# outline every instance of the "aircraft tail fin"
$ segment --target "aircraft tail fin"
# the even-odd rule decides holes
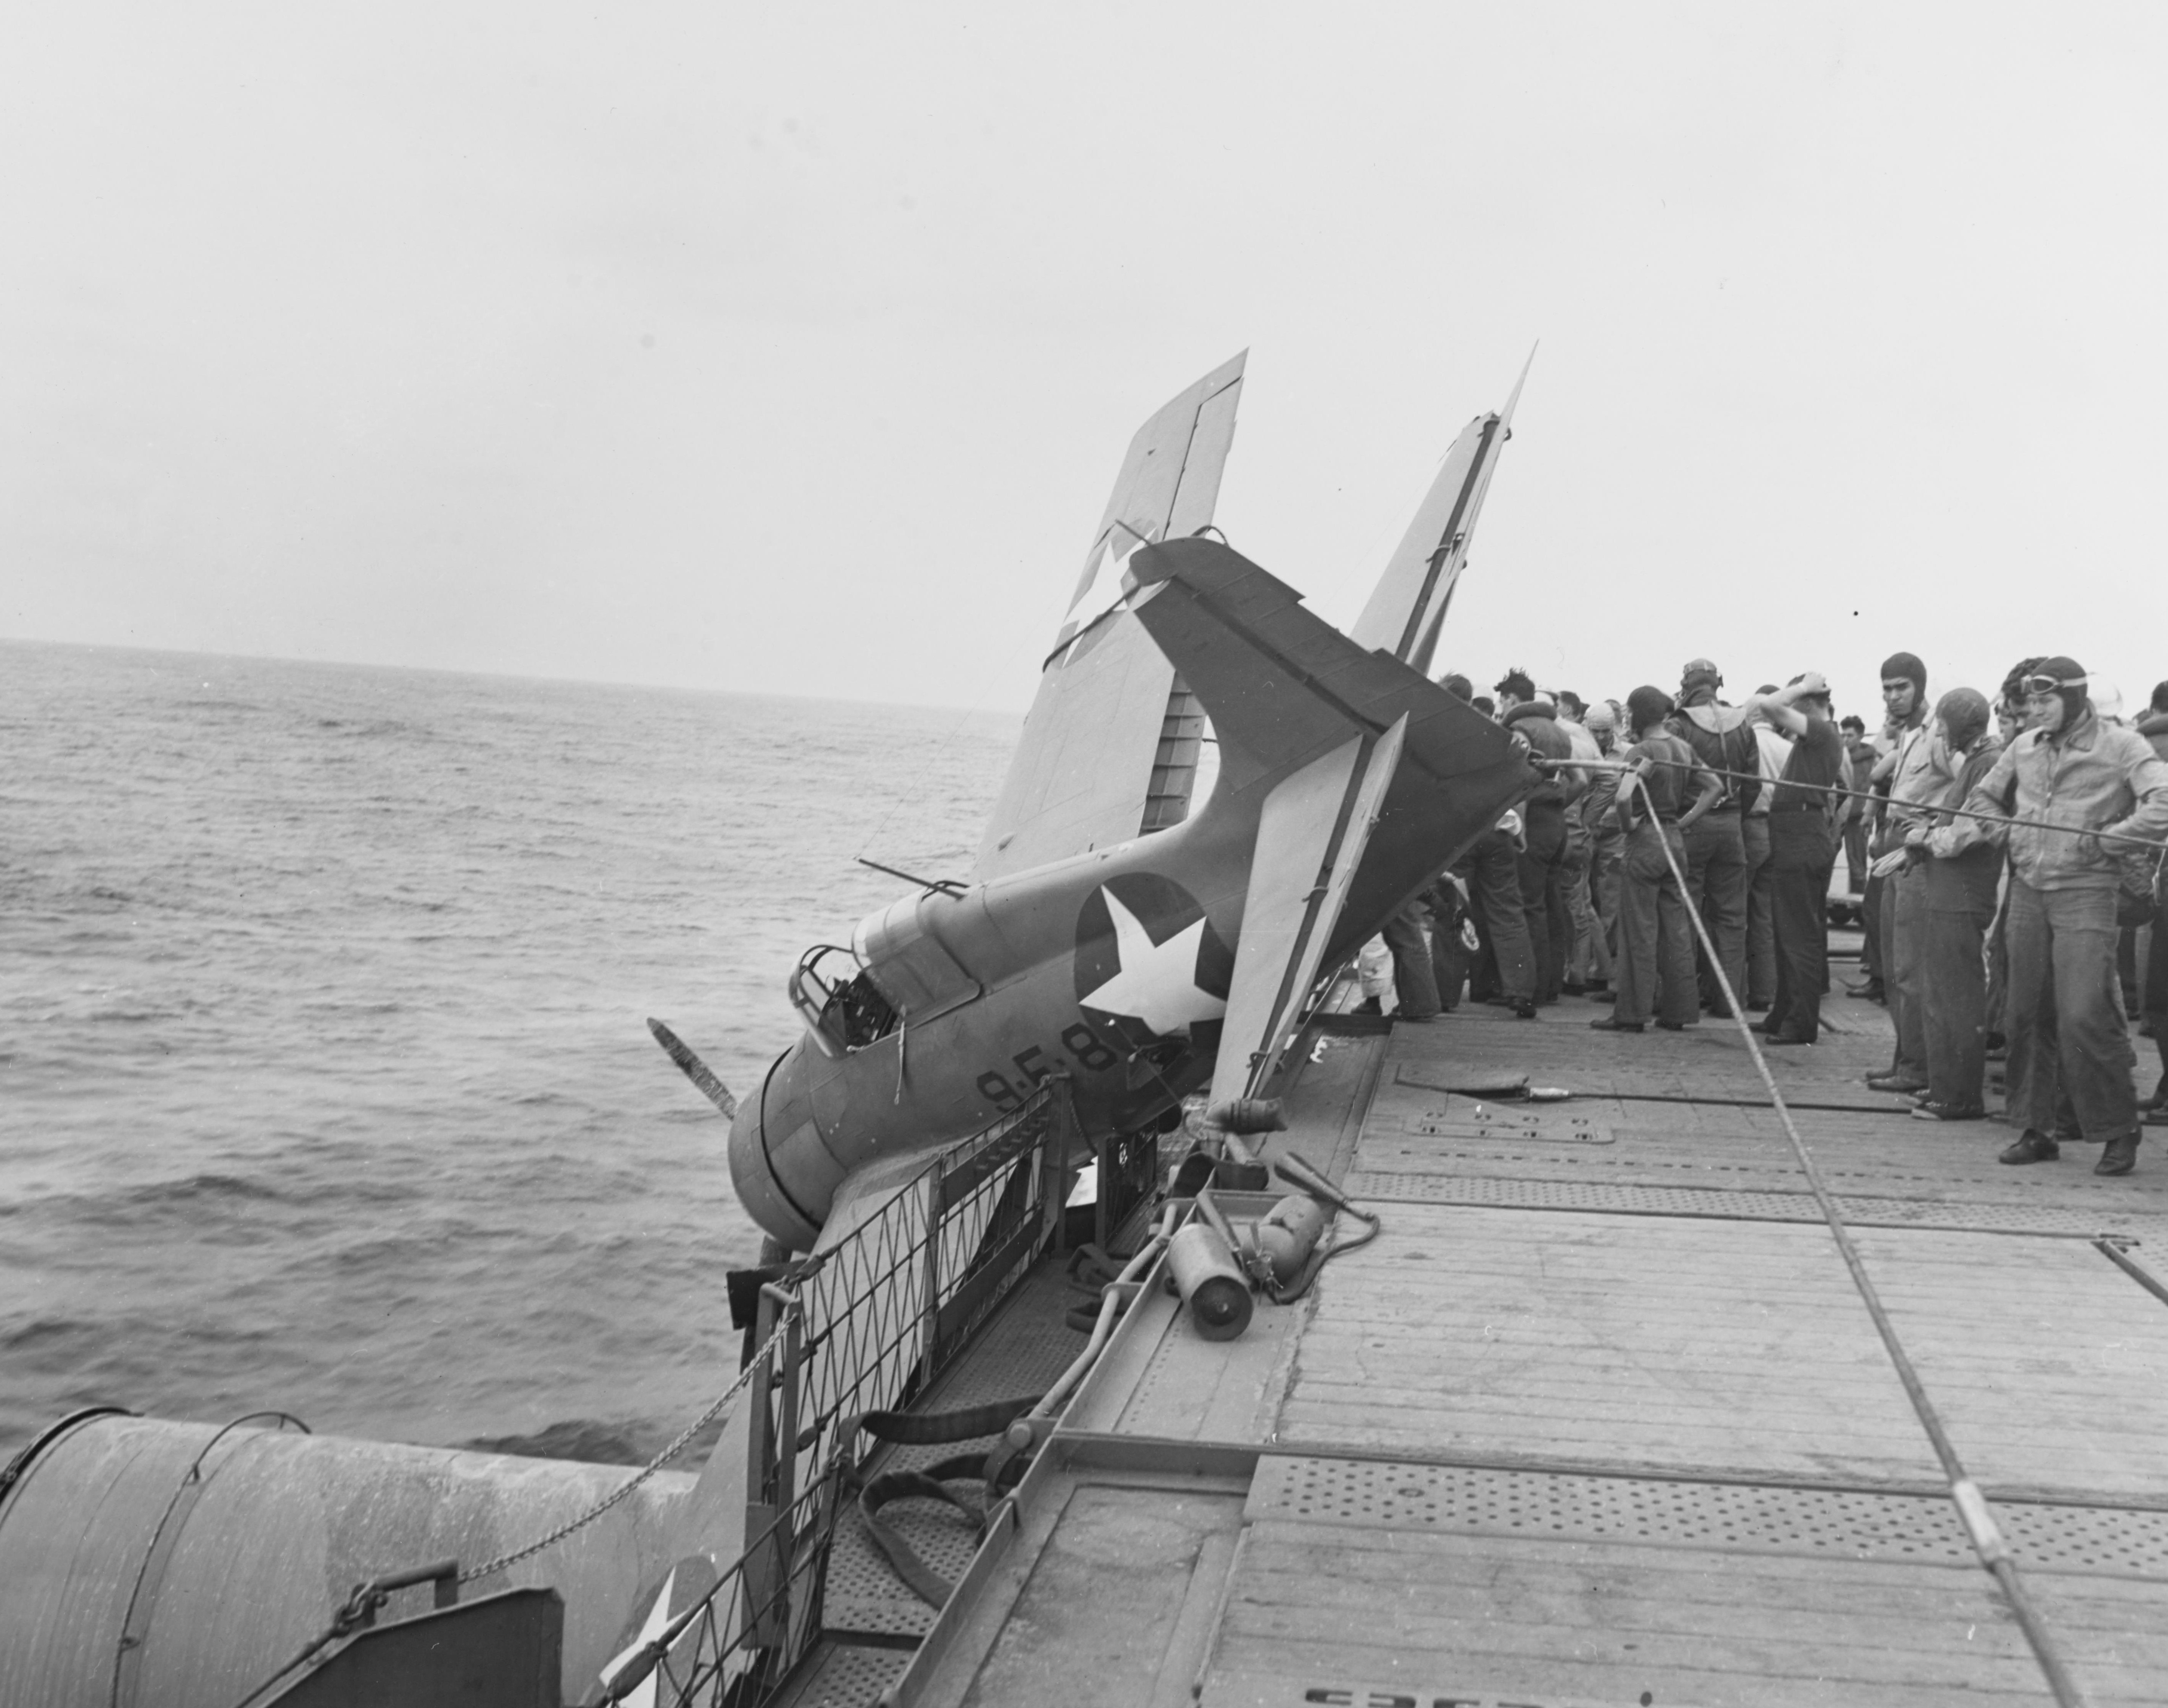
[[[1305,609],[1299,593],[1225,545],[1193,537],[1143,549],[1131,562],[1132,610],[1212,717],[1223,753],[1214,802],[1270,786],[1359,733],[1381,734],[1405,713],[1409,718],[1406,758],[1443,777],[1489,768],[1513,751],[1507,733],[1387,651],[1367,649]]]

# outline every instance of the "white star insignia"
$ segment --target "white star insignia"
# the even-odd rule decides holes
[[[670,1603],[675,1579],[674,1567],[665,1579],[655,1604],[630,1646],[608,1663],[599,1675],[607,1683],[627,1661],[660,1635],[671,1620]],[[624,1708],[655,1708],[657,1696],[657,1678],[652,1672],[621,1699]]]
[[[1221,1018],[1225,1012],[1225,1001],[1198,987],[1194,971],[1207,921],[1202,917],[1160,944],[1153,943],[1145,928],[1111,891],[1103,891],[1115,934],[1120,970],[1081,1000],[1084,1005],[1109,1014],[1135,1019],[1157,1036],[1187,1035],[1193,1023]]]
[[[1071,641],[1100,616],[1121,603],[1127,594],[1123,584],[1131,557],[1144,545],[1153,542],[1148,538],[1140,538],[1124,524],[1116,523],[1100,548],[1092,576],[1073,601],[1063,625],[1063,636]],[[1129,541],[1125,547],[1117,551],[1113,542],[1118,538]]]

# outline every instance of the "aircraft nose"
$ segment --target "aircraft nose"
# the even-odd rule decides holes
[[[772,1063],[757,1093],[742,1100],[732,1121],[728,1147],[732,1180],[738,1198],[758,1226],[794,1252],[810,1252],[817,1238],[834,1183],[819,1177],[837,1173],[814,1125],[805,1057],[805,1047],[802,1040]]]

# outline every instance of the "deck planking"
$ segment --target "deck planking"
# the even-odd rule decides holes
[[[1933,1456],[1740,1039],[1716,1026],[1618,1038],[1585,1030],[1592,1006],[1568,1002],[1529,1024],[1495,1008],[1305,1040],[1281,1147],[1323,1164],[1384,1218],[1378,1241],[1333,1264],[1299,1306],[1264,1304],[1244,1341],[1205,1343],[1169,1299],[1141,1302],[1055,1439],[1071,1445],[1024,1527],[1038,1555],[1003,1569],[1014,1587],[1048,1564],[1047,1599],[951,1613],[998,1633],[905,1677],[898,1703],[984,1701],[1058,1679],[1071,1702],[1193,1700],[1213,1708],[1320,1703],[1453,1705],[1948,1705],[2047,1700],[2039,1668],[1958,1524]],[[1832,1002],[1843,1026],[1811,1051],[1772,1052],[1773,1070],[1900,1333],[1970,1471],[1994,1498],[2031,1591],[2094,1703],[2159,1702],[2168,1664],[2168,1306],[2097,1248],[2096,1234],[2168,1274],[2168,1173],[2149,1146],[2130,1179],[2096,1180],[2083,1146],[2052,1167],[2010,1170],[1992,1159],[2011,1135],[2000,1123],[1928,1125],[1862,1083],[1890,1048],[1879,1009]],[[1191,1451],[1250,1486],[1231,1542],[1225,1513],[1140,1556],[1150,1593],[1104,1596],[1077,1560],[1124,1572],[1122,1500],[1077,1503],[1125,1464],[1173,1474]],[[1565,1103],[1498,1102],[1489,1088],[1522,1079],[1571,1091]],[[1074,1662],[1108,1642],[1120,1680]]]
[[[1415,1535],[1265,1521],[1252,1526],[1227,1610],[1205,1708],[1279,1708],[1320,1687],[1411,1695],[1427,1708],[1437,1699],[1540,1703],[1647,1700],[1702,1708],[1832,1708],[1870,1700],[1930,1705],[2042,1700],[2039,1674],[2022,1638],[1977,1569],[1500,1537]],[[2168,1641],[2155,1634],[2168,1612],[2168,1584],[2054,1578],[2040,1574],[2041,1592],[2096,1702],[2155,1703],[2168,1666]]]
[[[1928,1445],[1825,1228],[1814,1226],[1521,1211],[1396,1205],[1386,1239],[1335,1266],[1302,1336],[1278,1429],[1281,1442],[1456,1450],[1694,1470],[1916,1481],[1934,1471]],[[1991,1487],[2168,1498],[2168,1310],[2086,1242],[1961,1232],[1869,1229],[1857,1238],[1897,1326],[1978,1477]]]

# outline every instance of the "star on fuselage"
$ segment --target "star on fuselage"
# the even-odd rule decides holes
[[[1120,970],[1080,1000],[1083,1005],[1111,1015],[1134,1019],[1156,1036],[1186,1035],[1193,1023],[1219,1019],[1225,1014],[1225,1000],[1202,989],[1196,982],[1197,961],[1208,922],[1201,917],[1161,943],[1154,944],[1147,928],[1109,889],[1103,892],[1113,930]]]

